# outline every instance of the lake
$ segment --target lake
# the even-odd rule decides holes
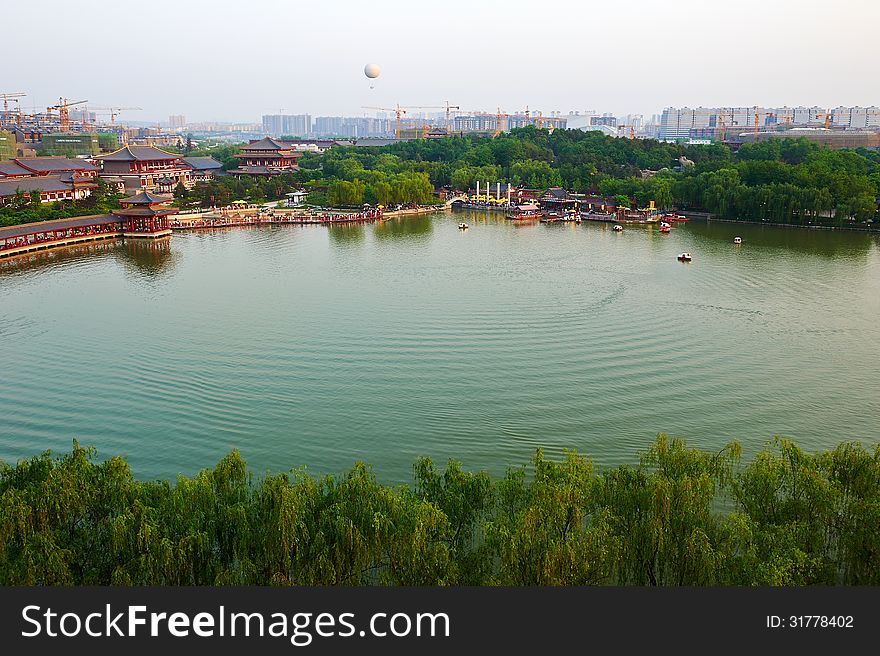
[[[68,451],[73,439],[98,448],[99,456],[124,455],[139,479],[191,475],[237,447],[256,473],[304,467],[313,474],[340,473],[360,459],[372,464],[382,482],[409,482],[413,460],[422,455],[500,474],[508,466],[526,463],[539,446],[554,457],[574,448],[604,466],[634,461],[661,430],[687,439],[691,445],[714,450],[737,438],[749,456],[778,434],[793,438],[806,450],[829,448],[846,439],[876,444],[880,430],[880,241],[874,235],[714,223],[680,223],[666,236],[652,226],[629,226],[619,235],[603,224],[511,224],[500,215],[458,212],[397,219],[373,225],[236,228],[210,233],[179,233],[161,243],[100,243],[0,262],[0,458],[10,462],[48,450]],[[694,253],[692,264],[675,260],[682,250]]]

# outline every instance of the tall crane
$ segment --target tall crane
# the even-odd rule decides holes
[[[115,120],[121,111],[134,110],[143,110],[139,107],[126,107],[116,106],[114,107],[92,107],[89,109],[98,110],[104,110],[108,111],[111,119],[111,125],[115,125]]]
[[[444,109],[440,106],[401,106],[397,103],[394,108],[389,108],[369,106],[362,106],[362,108],[383,111],[390,111],[395,113],[396,123],[395,135],[398,140],[400,139],[401,123],[401,116],[406,114],[408,109]]]
[[[732,109],[725,108],[717,114],[718,122],[720,125],[720,140],[723,142],[725,138],[727,126],[737,125],[737,122],[733,120],[734,114]],[[729,125],[726,120],[726,119],[729,115],[730,119]]]
[[[509,118],[511,115],[507,113],[502,113],[500,107],[498,107],[496,117],[496,128],[493,135],[493,139],[497,137],[501,134],[502,130],[501,125],[501,121],[502,117],[506,118],[508,130],[509,128]]]
[[[3,121],[5,122],[9,120],[9,99],[19,104],[19,98],[26,96],[26,94],[22,92],[13,92],[11,93],[0,93],[0,95],[3,99]],[[20,111],[19,113],[19,121],[20,119]]]
[[[388,111],[395,112],[396,118],[396,123],[395,136],[399,141],[400,137],[401,121],[401,116],[406,114],[406,110],[398,104],[393,108],[388,108],[369,106],[361,106],[365,109],[371,109],[381,111]]]
[[[58,104],[47,108],[47,112],[51,113],[54,110],[58,110],[59,114],[59,126],[61,131],[64,132],[68,131],[70,126],[69,109],[72,106],[83,104],[88,102],[87,100],[70,102],[65,98],[59,98]]]
[[[829,129],[832,116],[831,112],[826,110],[824,113],[825,125],[825,129]],[[815,118],[823,118],[823,113],[815,114]]]
[[[539,112],[536,112],[535,124],[538,129],[542,129],[544,124],[544,118],[542,112],[538,111]]]
[[[450,105],[448,99],[445,103],[445,125],[447,132],[447,134],[451,133],[450,110],[452,109],[461,110],[460,106]]]
[[[755,107],[754,122],[754,142],[757,142],[758,137],[759,125],[758,121],[761,114],[758,110],[758,107]],[[772,112],[764,112],[763,115],[767,117],[776,117],[776,114]]]

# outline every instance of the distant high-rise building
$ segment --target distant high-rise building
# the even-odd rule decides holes
[[[172,129],[181,129],[186,127],[186,119],[184,115],[170,115],[169,118],[169,124]]]
[[[590,117],[590,125],[596,126],[597,125],[603,125],[611,127],[616,127],[618,123],[617,118],[609,114],[605,114],[601,116],[594,116]]]
[[[304,137],[312,134],[312,117],[308,114],[291,115],[281,114],[274,115],[263,115],[262,120],[263,130],[267,135],[276,137],[286,135],[291,136]]]
[[[880,129],[880,107],[837,107],[829,110],[816,106],[769,108],[752,106],[747,107],[697,108],[666,108],[661,116],[658,137],[662,140],[672,140],[718,136],[722,132],[727,136],[758,130],[793,127],[825,127],[826,123],[831,128],[856,129]]]

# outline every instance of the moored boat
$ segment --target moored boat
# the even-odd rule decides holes
[[[524,221],[537,220],[541,218],[541,212],[537,205],[531,204],[526,205],[519,205],[512,211],[506,215],[507,220]]]
[[[581,212],[579,215],[581,219],[590,221],[611,222],[615,221],[616,215],[613,213],[600,213],[590,211],[586,212]]]

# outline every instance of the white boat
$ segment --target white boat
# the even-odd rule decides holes
[[[738,236],[736,236],[733,241],[734,241],[734,244],[741,244],[742,242],[742,238]]]
[[[466,223],[459,223],[458,227],[459,227],[460,230],[465,230],[469,228],[468,224]]]
[[[692,256],[689,252],[686,252],[679,254],[677,258],[679,261],[688,262],[692,261]]]
[[[613,230],[617,232],[620,232],[624,230],[623,226],[616,224],[613,226]]]

